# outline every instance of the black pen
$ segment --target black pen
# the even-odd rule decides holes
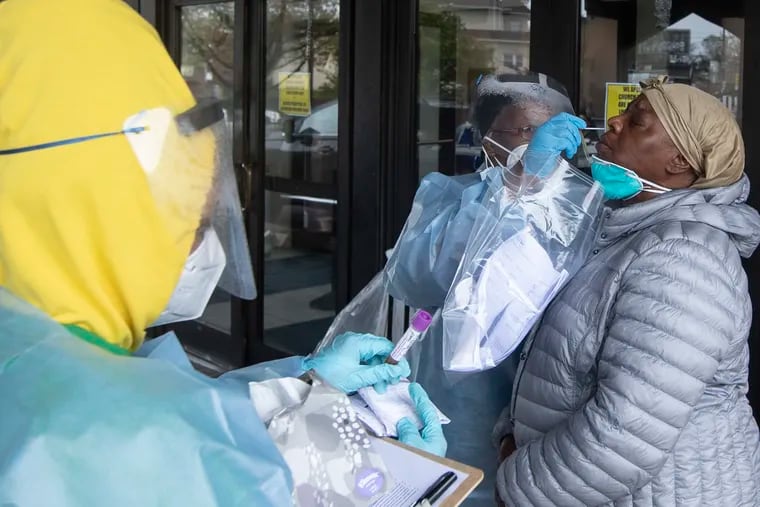
[[[424,500],[427,500],[431,506],[440,498],[457,479],[456,473],[452,471],[448,471],[439,477],[423,494],[414,505],[421,505]]]

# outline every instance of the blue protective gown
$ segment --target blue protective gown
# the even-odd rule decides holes
[[[388,262],[385,274],[386,285],[390,294],[413,308],[438,309],[442,306],[455,275],[487,188],[479,173],[450,177],[437,173],[432,173],[423,179],[416,195],[407,225]],[[503,407],[509,404],[516,367],[515,354],[492,370],[455,377],[442,369],[442,322],[438,315],[425,337],[411,353],[411,363],[417,363],[416,381],[421,383],[437,406],[452,420],[444,429],[448,444],[447,457],[481,468],[485,475],[484,480],[464,504],[468,506],[493,506],[497,466],[497,454],[491,443],[491,433]]]
[[[194,370],[173,333],[146,343],[134,357],[118,356],[76,338],[55,321],[0,288],[0,505],[63,507],[233,506],[280,507],[290,504],[292,484],[289,470],[255,411],[249,396],[248,381],[283,376],[297,376],[300,372],[300,357],[240,369],[213,380]]]

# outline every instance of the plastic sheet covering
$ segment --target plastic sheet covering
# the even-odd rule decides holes
[[[488,188],[468,239],[464,254],[443,306],[443,360],[445,370],[461,372],[483,371],[498,365],[516,349],[556,294],[584,263],[594,244],[603,199],[601,187],[561,158],[557,156],[554,171],[545,179],[506,172],[504,168],[495,167],[483,173]]]
[[[300,357],[237,370],[214,380],[193,370],[175,336],[169,335],[147,342],[134,358],[114,355],[70,335],[62,326],[0,288],[0,496],[0,505],[65,507],[111,506],[291,506],[292,481],[287,467],[254,410],[248,391],[248,381],[300,374]]]
[[[437,173],[431,173],[423,179],[417,192],[408,218],[384,270],[384,280],[388,292],[395,298],[414,308],[429,309],[441,307],[460,263],[474,221],[481,209],[481,202],[488,186],[481,178],[481,173],[452,177]]]
[[[488,189],[488,182],[483,180],[481,174],[452,177],[434,173],[425,177],[418,190],[408,219],[385,268],[385,279],[389,292],[394,298],[411,306],[418,305],[430,310],[436,308],[433,323],[424,336],[406,355],[412,370],[411,379],[421,384],[442,411],[451,416],[451,423],[443,429],[449,444],[446,457],[481,468],[484,472],[484,479],[464,504],[470,507],[493,506],[497,464],[489,436],[504,406],[509,403],[515,371],[515,363],[509,360],[488,371],[454,376],[443,369],[442,339],[443,329],[440,311],[463,256],[468,239]]]
[[[387,336],[388,330],[389,297],[383,282],[383,273],[379,272],[336,317],[322,339],[313,352],[315,354],[331,343],[338,336],[344,333],[349,332],[373,334],[377,336]]]

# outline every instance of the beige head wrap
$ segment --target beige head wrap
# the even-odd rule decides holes
[[[730,185],[740,179],[743,173],[745,158],[744,145],[740,129],[729,110],[714,97],[694,87],[682,84],[666,84],[668,78],[663,76],[641,83],[643,91],[676,147],[699,176],[692,188],[710,188]]]

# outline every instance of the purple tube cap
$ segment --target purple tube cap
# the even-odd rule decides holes
[[[423,310],[419,310],[414,316],[411,322],[411,327],[417,332],[421,333],[427,330],[430,325],[432,321],[432,316],[427,312]]]

